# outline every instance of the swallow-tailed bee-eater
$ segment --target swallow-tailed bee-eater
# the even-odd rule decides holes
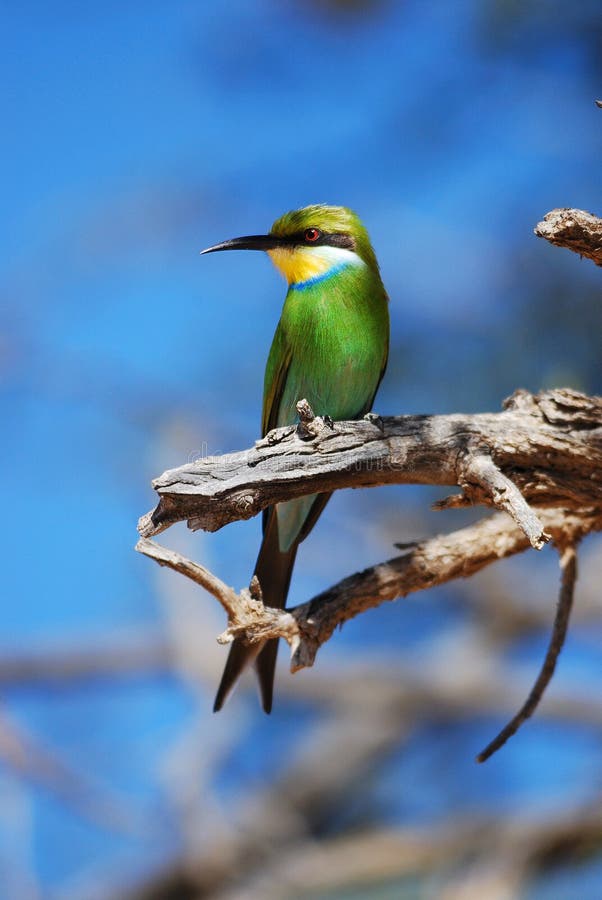
[[[297,418],[296,402],[306,398],[316,415],[327,416],[334,420],[359,419],[369,412],[387,363],[389,339],[388,298],[379,273],[379,266],[366,229],[356,214],[344,207],[313,205],[285,214],[275,222],[268,234],[240,237],[208,247],[203,253],[240,249],[265,251],[288,282],[288,289],[267,362],[263,398],[262,435],[277,427],[294,424]],[[263,511],[263,538],[255,568],[265,605],[284,609],[298,546],[307,537],[331,495],[322,492],[278,504]],[[271,712],[278,640],[248,647],[238,640],[232,644],[213,708],[219,711],[242,671],[252,662],[257,672],[264,712]]]

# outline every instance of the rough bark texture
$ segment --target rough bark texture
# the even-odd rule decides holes
[[[535,547],[541,547],[546,538],[540,521],[531,507],[565,507],[572,510],[602,505],[602,397],[589,397],[572,390],[552,390],[535,396],[519,390],[506,402],[503,413],[470,415],[373,417],[358,421],[327,424],[318,418],[312,431],[305,422],[303,438],[294,427],[275,429],[249,450],[202,459],[166,472],[152,483],[160,498],[158,506],[139,521],[140,535],[150,538],[176,522],[186,520],[190,528],[214,531],[233,521],[250,518],[269,505],[306,494],[339,489],[397,483],[460,486],[464,494],[446,502],[446,506],[477,502],[492,505],[511,513]]]
[[[202,460],[167,472],[153,483],[161,498],[156,510],[141,518],[138,551],[187,576],[216,596],[228,614],[228,627],[219,640],[225,643],[239,637],[250,643],[281,636],[291,645],[292,671],[312,665],[318,649],[342,623],[376,604],[456,578],[469,576],[490,563],[553,539],[560,550],[575,546],[584,535],[602,529],[602,398],[589,397],[571,390],[555,390],[533,396],[521,390],[506,402],[504,411],[496,414],[394,417],[333,424],[312,416],[306,404],[300,404],[302,437],[296,428],[277,429],[248,451]],[[187,520],[190,527],[213,531],[234,520],[249,518],[270,504],[320,490],[392,483],[458,484],[463,492],[440,502],[439,508],[477,503],[489,504],[509,514],[492,516],[468,528],[422,542],[400,556],[349,577],[307,603],[285,611],[264,607],[257,583],[238,594],[202,567],[147,539],[177,521]]]
[[[400,597],[462,577],[469,577],[493,562],[522,552],[529,547],[529,539],[508,517],[499,514],[485,519],[475,525],[421,542],[405,553],[348,577],[306,603],[284,610],[272,609],[261,604],[256,585],[238,594],[222,582],[219,592],[214,589],[219,580],[214,578],[212,591],[229,615],[228,629],[217,639],[223,644],[238,638],[253,643],[276,637],[285,639],[291,647],[291,672],[313,665],[318,648],[329,639],[337,627],[366,610]],[[547,531],[558,545],[575,544],[588,533],[602,530],[602,507],[572,514],[560,508],[542,511],[542,519]],[[166,549],[147,539],[140,539],[136,549],[161,564],[186,575],[205,587],[204,576],[196,577],[194,570],[196,565],[174,551]]]
[[[554,245],[567,248],[577,253],[581,256],[589,258],[598,266],[602,266],[602,220],[590,213],[582,210],[563,208],[550,211],[534,230],[536,236],[544,238]]]

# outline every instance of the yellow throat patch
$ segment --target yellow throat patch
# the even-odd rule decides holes
[[[283,275],[289,284],[300,283],[322,275],[335,266],[338,261],[328,247],[295,247],[293,248],[278,248],[267,251],[274,265]]]

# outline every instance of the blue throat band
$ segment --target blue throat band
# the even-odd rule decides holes
[[[301,291],[314,286],[316,284],[328,279],[333,276],[341,272],[345,268],[351,264],[347,262],[343,262],[330,268],[325,272],[304,281],[291,283],[289,287],[293,290],[297,290]]]

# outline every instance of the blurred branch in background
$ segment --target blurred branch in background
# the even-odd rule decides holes
[[[522,702],[524,686],[503,656],[505,644],[501,634],[488,631],[493,605],[504,605],[505,633],[527,634],[534,624],[519,606],[509,607],[501,591],[478,592],[487,614],[454,639],[455,652],[435,644],[417,668],[411,661],[383,666],[350,661],[313,671],[311,678],[281,681],[281,700],[311,703],[321,714],[307,725],[292,755],[263,787],[250,784],[238,795],[230,820],[202,829],[186,824],[183,809],[179,825],[188,836],[182,855],[133,884],[131,877],[98,882],[97,872],[81,878],[67,900],[85,897],[166,900],[207,897],[240,900],[296,898],[356,885],[369,891],[379,885],[419,876],[439,879],[453,898],[460,897],[460,883],[474,883],[487,898],[513,895],[492,892],[494,883],[517,886],[567,860],[595,853],[602,840],[602,825],[596,796],[561,810],[531,808],[524,817],[466,813],[427,827],[383,827],[378,818],[344,824],[359,790],[366,791],[373,777],[426,723],[447,727],[485,715],[505,717]],[[0,676],[5,684],[65,685],[140,677],[140,673],[169,670],[186,675],[201,688],[210,691],[216,674],[208,665],[203,649],[208,638],[202,622],[184,621],[182,631],[170,640],[132,635],[112,644],[82,647],[80,642],[2,660]],[[214,784],[229,748],[211,749],[216,737],[200,724],[189,748],[190,768],[185,768],[180,757],[166,789],[196,798],[199,765],[203,759],[211,769],[204,781]],[[564,726],[568,723],[602,729],[602,708],[585,683],[576,690],[555,691],[541,707],[540,717]],[[174,614],[185,618],[184,606],[175,581]],[[595,622],[596,608],[581,608],[581,620]],[[212,806],[204,790],[199,815]],[[507,519],[505,528],[514,530],[527,548],[525,537]],[[534,621],[545,622],[545,609]]]
[[[12,770],[23,780],[35,784],[54,795],[92,822],[105,828],[131,834],[143,834],[145,827],[145,817],[142,811],[135,809],[107,785],[101,783],[88,772],[84,773],[77,771],[63,760],[40,739],[33,736],[4,712],[0,712],[0,762]],[[45,681],[47,669],[46,664],[43,668]]]
[[[235,886],[226,875],[223,886],[207,878],[208,869],[193,871],[184,860],[152,881],[126,895],[129,900],[171,900],[175,897],[210,897],[222,900],[281,900],[285,897],[321,897],[346,887],[367,892],[384,883],[401,890],[398,896],[406,896],[402,879],[437,875],[442,882],[447,874],[446,886],[437,896],[451,900],[464,900],[469,897],[497,900],[516,897],[532,877],[581,853],[589,854],[599,845],[602,820],[599,803],[576,805],[557,816],[533,815],[517,822],[503,817],[461,817],[441,826],[371,829],[315,841],[308,835],[293,842],[282,840],[273,854],[250,866],[245,886]],[[459,874],[455,869],[458,859],[467,856],[468,847],[470,858]],[[248,845],[243,851],[250,853],[254,850]]]
[[[132,900],[171,900],[173,896],[243,900],[312,897],[316,891],[328,892],[354,885],[366,891],[396,879],[428,875],[450,880],[459,898],[460,883],[474,881],[483,887],[482,897],[509,897],[508,886],[520,887],[533,875],[575,855],[593,853],[600,842],[601,827],[600,808],[595,798],[555,812],[536,810],[518,820],[501,812],[497,816],[467,814],[430,827],[383,828],[366,821],[359,827],[339,825],[358,790],[365,789],[372,773],[385,766],[392,753],[405,745],[426,715],[431,722],[465,721],[488,708],[505,709],[516,701],[517,687],[499,676],[488,649],[483,658],[458,668],[437,666],[434,659],[427,659],[423,676],[411,667],[363,668],[351,665],[313,677],[311,682],[288,683],[285,689],[319,703],[328,714],[300,740],[293,758],[262,790],[237,796],[235,823],[229,833],[191,846],[187,854],[124,896]],[[576,704],[568,698],[547,701],[543,715],[602,724],[602,710],[594,703]],[[483,890],[497,876],[506,893]]]

